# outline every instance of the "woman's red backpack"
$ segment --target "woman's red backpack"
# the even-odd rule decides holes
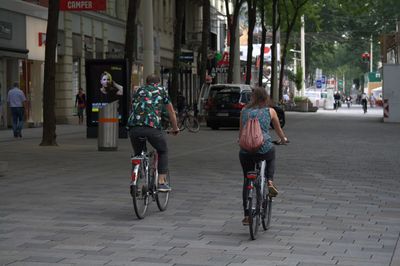
[[[239,140],[239,144],[242,149],[250,153],[256,153],[259,149],[264,143],[264,139],[262,130],[257,116],[256,116],[252,118],[250,117],[250,113],[249,111],[248,118],[248,119],[244,127],[241,132],[241,134]]]

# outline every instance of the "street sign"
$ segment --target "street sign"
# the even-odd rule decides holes
[[[322,87],[322,81],[320,80],[316,80],[316,88],[321,89]]]
[[[321,78],[322,85],[323,84],[327,83],[326,82],[326,76],[322,75]]]
[[[181,52],[181,54],[179,58],[180,61],[183,62],[193,62],[194,60],[194,53],[192,52]]]

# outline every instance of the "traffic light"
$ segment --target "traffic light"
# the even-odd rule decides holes
[[[369,62],[370,60],[370,54],[366,52],[362,54],[362,62]]]

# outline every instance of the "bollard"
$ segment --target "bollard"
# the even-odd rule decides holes
[[[113,151],[117,150],[117,142],[119,125],[118,114],[118,101],[113,101],[115,102],[110,103],[103,107],[99,110],[98,129],[98,151]]]

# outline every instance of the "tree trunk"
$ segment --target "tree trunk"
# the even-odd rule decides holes
[[[280,68],[279,85],[278,90],[279,88],[279,100],[281,100],[283,96],[283,89],[282,89],[284,74],[284,69],[286,61],[287,49],[288,48],[290,35],[296,23],[296,21],[299,16],[300,10],[309,0],[299,1],[296,2],[290,1],[291,4],[294,12],[293,16],[290,19],[289,14],[289,9],[286,0],[283,1],[284,5],[286,14],[286,19],[287,19],[286,23],[287,27],[285,31],[285,39],[281,56],[281,64]]]
[[[291,22],[286,30],[284,43],[282,51],[281,60],[280,70],[279,81],[279,99],[282,99],[283,97],[283,90],[282,88],[283,84],[284,72],[284,68],[286,63],[287,49],[289,44],[289,40],[290,34],[294,27],[296,18],[297,18],[297,11],[296,11]]]
[[[277,30],[279,26],[279,23],[277,23],[277,9],[278,1],[280,0],[273,0],[272,5],[272,34],[272,43],[271,50],[272,54],[271,63],[271,79],[270,96],[272,101],[274,98],[274,94],[275,78],[277,74],[276,68],[277,62],[277,48],[276,50],[277,44]]]
[[[128,88],[132,87],[132,67],[134,60],[134,53],[136,46],[135,38],[136,30],[136,22],[137,10],[140,4],[140,0],[132,0],[128,2],[128,10],[126,24],[125,47],[125,58],[128,63],[127,69],[128,77]],[[128,95],[127,100],[128,112],[132,111],[131,110],[131,90],[129,89],[127,91]]]
[[[229,59],[228,74],[227,83],[232,83],[233,81],[233,67],[235,58],[236,32],[236,28],[238,24],[240,9],[244,1],[245,0],[235,0],[234,3],[234,11],[232,17],[229,11],[229,0],[225,0],[226,12],[227,10],[226,14],[228,19],[228,27],[230,39],[229,42]]]
[[[200,88],[202,87],[205,81],[206,75],[208,48],[209,37],[210,27],[210,0],[203,0],[203,13],[202,34],[201,52],[200,73]]]
[[[248,21],[249,25],[248,32],[248,47],[247,52],[246,73],[246,79],[245,83],[249,85],[251,80],[252,66],[252,61],[253,41],[253,33],[256,21],[256,0],[247,0],[248,12]]]
[[[132,63],[133,65],[134,60],[135,40],[136,26],[136,22],[137,10],[140,4],[140,0],[130,0],[128,3],[128,11],[126,25],[125,47],[125,57],[128,61],[128,69],[129,77],[131,77]]]
[[[40,144],[42,146],[57,146],[56,137],[56,130],[55,107],[55,72],[56,66],[55,62],[57,42],[59,10],[59,0],[50,0],[48,8],[48,17],[46,35],[45,62],[44,70],[43,99],[43,129],[42,140]]]
[[[171,86],[169,89],[169,94],[171,98],[173,104],[176,105],[177,101],[177,94],[179,87],[179,82],[180,60],[179,60],[181,53],[182,33],[183,27],[185,7],[185,0],[176,0],[175,5],[175,13],[174,30],[174,39],[173,60],[172,79]]]
[[[263,84],[262,83],[264,72],[263,73],[264,55],[265,43],[266,39],[266,35],[265,18],[265,0],[261,0],[261,6],[260,11],[261,17],[262,37],[260,52],[260,56],[259,73],[258,86],[260,86],[260,88]]]

